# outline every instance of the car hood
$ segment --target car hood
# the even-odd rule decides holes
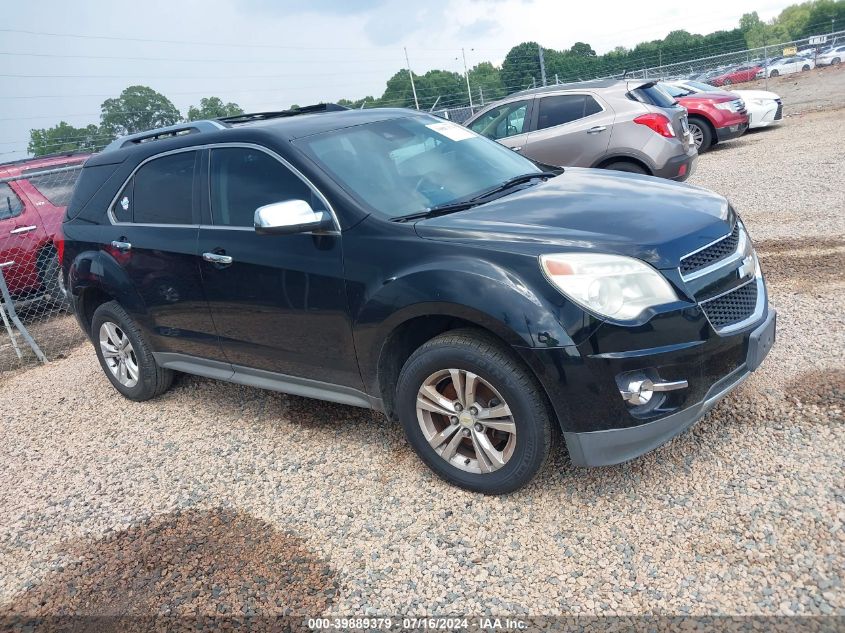
[[[750,99],[764,99],[775,100],[780,98],[777,94],[769,91],[759,90],[734,90],[733,92],[745,100]]]
[[[492,249],[537,254],[545,252],[588,251],[612,253],[636,257],[658,268],[677,268],[682,257],[729,233],[733,222],[733,211],[724,197],[701,188],[646,176],[595,169],[568,168],[560,176],[465,211],[418,221],[415,226],[418,236],[427,239],[477,244],[481,242]]]

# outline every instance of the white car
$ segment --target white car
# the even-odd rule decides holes
[[[797,56],[793,56],[777,60],[757,73],[757,77],[765,77],[767,71],[769,77],[775,77],[805,71],[809,71],[815,67],[815,62],[811,59]]]
[[[825,51],[816,57],[816,66],[833,65],[839,65],[845,57],[845,45],[841,45]]]
[[[776,93],[760,90],[731,90],[730,92],[738,96],[744,101],[749,120],[749,129],[766,127],[780,123],[783,117],[783,106],[781,98]],[[666,82],[678,88],[687,90],[695,93],[719,91],[720,89],[705,83],[687,80],[687,81]]]

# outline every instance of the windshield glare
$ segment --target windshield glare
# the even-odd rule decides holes
[[[467,199],[522,174],[541,172],[535,164],[512,151],[459,125],[429,116],[413,116],[370,123],[301,138],[294,143],[320,165],[349,193],[380,214],[393,218],[418,212],[436,206]]]

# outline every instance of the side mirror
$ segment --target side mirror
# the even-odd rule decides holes
[[[322,211],[314,211],[307,201],[297,199],[268,204],[256,209],[254,217],[254,223],[256,234],[293,234],[324,230],[332,228],[332,222],[329,214]]]

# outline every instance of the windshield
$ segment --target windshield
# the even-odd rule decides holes
[[[684,84],[696,90],[706,92],[710,92],[716,89],[711,85],[703,82],[695,81],[685,81]]]
[[[676,98],[690,95],[693,91],[686,89],[671,84],[661,83],[660,87],[671,96]]]
[[[294,143],[314,160],[348,192],[366,205],[384,216],[393,218],[466,199],[492,188],[516,176],[541,172],[535,164],[503,146],[459,125],[429,116],[414,116],[369,123],[309,136]]]

